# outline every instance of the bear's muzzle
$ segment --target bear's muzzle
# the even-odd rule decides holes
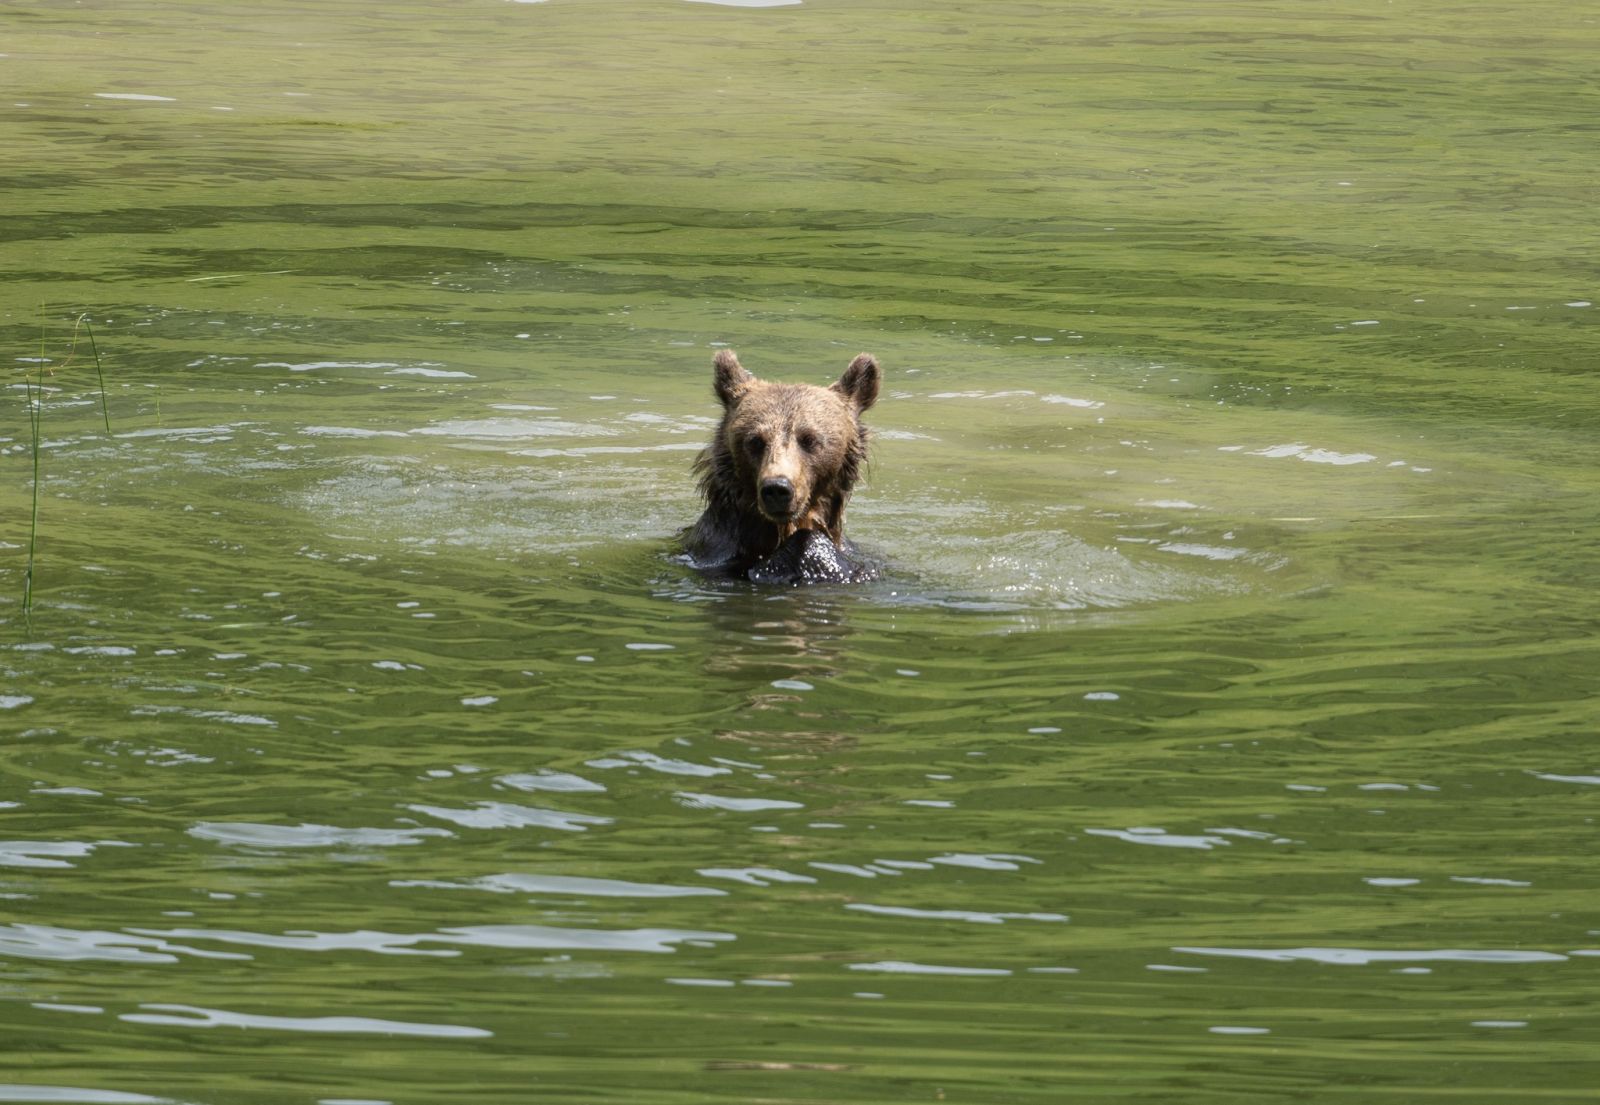
[[[793,484],[788,478],[781,476],[774,476],[761,479],[759,490],[759,504],[761,512],[774,522],[790,522],[795,512],[795,500]]]

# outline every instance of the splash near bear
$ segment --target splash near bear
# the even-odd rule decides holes
[[[831,387],[760,380],[744,368],[732,350],[722,350],[713,358],[714,389],[724,411],[715,436],[694,465],[707,508],[685,537],[686,549],[696,566],[711,572],[768,583],[855,582],[874,578],[878,573],[843,536],[844,510],[867,457],[868,431],[859,418],[877,399],[882,374],[874,357],[864,353],[855,357]]]

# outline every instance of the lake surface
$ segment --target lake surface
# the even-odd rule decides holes
[[[1593,860],[1600,807],[1600,426],[1594,153],[1600,18],[1582,4],[1204,4],[505,2],[24,3],[0,11],[0,666],[0,1101],[248,1103],[1159,1102],[1567,1102],[1600,1100],[1600,900]],[[851,507],[851,533],[893,567],[874,585],[792,591],[705,582],[674,557],[673,536],[698,510],[689,464],[714,423],[710,357],[727,345],[755,372],[826,384],[863,348],[885,365],[871,478]],[[25,378],[43,373],[41,492],[32,616],[23,615],[34,455]],[[78,316],[87,316],[107,379],[101,396]]]

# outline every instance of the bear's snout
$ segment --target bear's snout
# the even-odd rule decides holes
[[[794,490],[792,482],[787,478],[782,476],[764,477],[760,483],[759,492],[760,506],[763,513],[776,520],[786,520],[794,513]]]

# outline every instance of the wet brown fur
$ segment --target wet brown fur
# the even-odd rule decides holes
[[[826,388],[807,384],[787,384],[758,379],[741,366],[734,351],[722,350],[713,358],[714,386],[725,411],[712,441],[694,463],[707,508],[688,536],[688,549],[697,563],[741,575],[799,530],[812,530],[826,535],[837,549],[843,547],[844,510],[867,457],[868,433],[859,418],[877,399],[881,373],[875,359],[864,352],[852,360],[838,381]],[[793,487],[792,510],[786,517],[769,517],[763,509],[759,492],[763,479],[785,477]]]

